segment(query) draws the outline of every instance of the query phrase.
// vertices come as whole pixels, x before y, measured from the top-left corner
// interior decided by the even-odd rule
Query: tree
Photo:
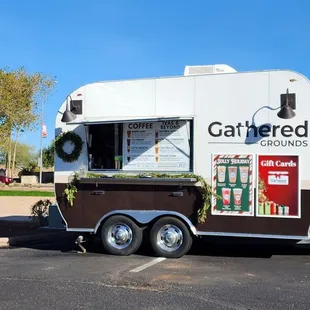
[[[50,145],[42,150],[42,155],[43,167],[45,168],[49,168],[54,166],[54,152],[55,148],[54,145],[54,141],[52,141]]]
[[[6,156],[5,152],[0,149],[0,164],[5,164],[6,160]]]
[[[35,150],[35,147],[27,144],[21,143],[18,142],[16,148],[16,154],[14,166],[18,167],[19,168],[26,168],[33,164],[37,164],[37,158]]]
[[[28,74],[24,68],[20,68],[14,71],[11,71],[0,69],[0,138],[1,144],[0,148],[6,153],[8,173],[12,177],[12,171],[15,167],[17,146],[19,135],[22,130],[34,130],[39,123],[38,114],[39,116],[39,104],[45,101],[48,95],[52,91],[55,81],[56,80],[48,75],[44,75],[40,73]]]

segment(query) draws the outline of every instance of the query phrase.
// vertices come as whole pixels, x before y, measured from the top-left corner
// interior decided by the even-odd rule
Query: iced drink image
[[[236,188],[234,189],[233,190],[234,200],[234,204],[238,206],[240,206],[242,201],[242,189]]]
[[[130,153],[130,147],[127,148],[127,153]]]
[[[218,178],[218,182],[225,182],[226,168],[225,166],[218,166],[217,169]]]
[[[158,132],[156,130],[155,135],[156,140],[158,137]]]
[[[229,188],[222,188],[223,206],[224,205],[230,205],[230,199],[231,189]]]
[[[127,139],[127,145],[129,148],[131,140],[129,139]]]
[[[158,146],[155,146],[155,154],[158,154],[159,150]]]
[[[131,131],[128,130],[127,133],[127,137],[130,138],[131,136]]]
[[[127,161],[130,162],[130,157],[127,157]]]
[[[155,158],[157,164],[159,160],[159,157],[157,156]]]
[[[239,169],[240,173],[240,177],[241,183],[247,183],[248,181],[248,173],[249,167],[245,166],[240,166]]]
[[[236,183],[237,171],[237,167],[233,166],[229,166],[231,167],[228,167],[229,175],[229,182],[232,183]]]

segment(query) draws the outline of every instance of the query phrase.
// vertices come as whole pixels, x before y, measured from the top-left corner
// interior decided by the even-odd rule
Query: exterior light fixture
[[[69,95],[66,100],[66,108],[65,112],[64,112],[62,117],[61,122],[67,123],[73,121],[77,117],[74,113],[70,111],[68,101],[68,97],[70,97],[70,103],[72,100],[70,95]]]
[[[289,90],[287,89],[285,104],[281,107],[281,109],[277,114],[278,117],[282,119],[289,119],[294,118],[296,114],[293,110],[290,104],[289,97]]]

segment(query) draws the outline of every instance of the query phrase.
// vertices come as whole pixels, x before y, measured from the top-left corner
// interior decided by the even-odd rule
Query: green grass
[[[41,197],[55,197],[55,196],[54,192],[42,191],[24,191],[6,190],[0,190],[0,196],[22,196]]]

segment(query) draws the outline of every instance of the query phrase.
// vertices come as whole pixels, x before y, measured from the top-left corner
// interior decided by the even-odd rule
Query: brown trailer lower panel
[[[67,184],[55,184],[57,201],[69,228],[82,229],[94,229],[99,219],[109,212],[116,210],[163,210],[179,212],[189,218],[196,227],[197,231],[216,233],[258,234],[277,235],[299,236],[303,237],[307,235],[310,222],[310,190],[301,190],[301,219],[275,218],[267,218],[248,216],[222,216],[211,215],[211,209],[209,209],[207,221],[202,224],[197,224],[197,211],[201,205],[202,197],[198,187],[193,184],[186,183],[182,184],[162,182],[158,182],[154,184],[143,183],[143,180],[134,184],[131,180],[125,181],[114,181],[111,183],[104,179],[99,182],[91,181],[78,184],[78,192],[73,207],[68,207],[63,201],[62,196]]]

